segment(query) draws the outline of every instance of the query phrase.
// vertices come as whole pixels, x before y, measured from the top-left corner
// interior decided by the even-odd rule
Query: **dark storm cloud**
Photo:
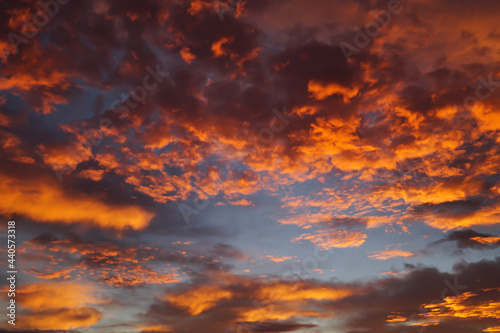
[[[476,249],[492,249],[496,248],[500,246],[500,238],[494,235],[482,233],[477,232],[471,229],[464,230],[460,230],[452,232],[443,239],[432,243],[435,245],[447,242],[455,242],[458,248],[461,249],[469,248]],[[491,242],[489,241],[491,238]]]
[[[469,297],[466,304],[473,308],[481,304],[485,306],[499,300],[498,290],[499,285],[495,278],[500,272],[500,256],[492,261],[485,260],[477,263],[461,263],[454,266],[455,274],[443,273],[434,268],[420,268],[411,272],[402,278],[393,278],[379,281],[371,285],[374,289],[366,294],[347,298],[336,303],[334,309],[352,314],[345,327],[347,332],[359,332],[368,328],[374,332],[395,332],[410,329],[406,325],[397,322],[387,323],[388,315],[397,314],[411,321],[422,319],[429,313],[429,309],[422,308],[422,304],[442,303],[445,297],[454,297],[466,293],[483,295],[482,298]],[[462,319],[453,316],[453,311],[445,317],[443,324],[427,327],[428,332],[452,332],[459,331],[464,327],[481,327],[485,328],[493,325],[494,317],[473,317]],[[466,315],[468,309],[461,315]]]
[[[437,214],[452,215],[469,214],[475,211],[480,210],[482,204],[485,202],[486,198],[472,198],[468,200],[461,200],[439,203],[441,204],[427,204],[414,207],[415,214],[419,215],[424,214],[428,211],[432,211]]]

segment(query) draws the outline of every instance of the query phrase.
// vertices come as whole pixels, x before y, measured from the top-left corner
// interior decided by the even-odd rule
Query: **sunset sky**
[[[299,0],[0,0],[0,154],[1,308],[7,304],[7,221],[16,221],[17,308],[16,325],[9,325],[3,310],[0,332],[179,333],[244,333],[257,332],[338,333],[500,333],[500,0]]]

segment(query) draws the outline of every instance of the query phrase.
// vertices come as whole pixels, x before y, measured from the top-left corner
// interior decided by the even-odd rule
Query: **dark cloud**
[[[410,329],[404,322],[425,322],[425,318],[433,319],[429,308],[423,308],[421,305],[445,303],[443,299],[447,296],[451,300],[467,296],[461,304],[467,305],[463,312],[459,314],[445,308],[442,308],[444,320],[437,325],[426,327],[431,332],[449,332],[460,331],[467,327],[475,327],[485,329],[493,324],[496,314],[492,317],[471,315],[470,311],[480,305],[495,307],[494,302],[498,301],[498,284],[495,280],[495,276],[500,272],[500,256],[491,262],[486,260],[475,263],[463,263],[455,265],[455,274],[443,273],[434,268],[420,268],[413,271],[401,278],[393,278],[382,280],[371,285],[373,289],[366,294],[347,298],[336,303],[333,308],[346,313],[352,313],[351,319],[346,322],[345,328],[347,332],[360,332],[368,328],[376,332],[396,332]],[[404,318],[403,323],[399,322],[387,323],[388,317],[395,314]],[[460,315],[465,317],[460,319]]]
[[[446,242],[455,242],[458,248],[461,249],[469,248],[476,249],[492,249],[496,248],[500,246],[500,238],[494,235],[482,233],[479,233],[471,229],[467,229],[465,230],[460,230],[451,232],[443,239],[435,242],[433,245],[440,244]]]
[[[209,279],[200,279],[184,286],[181,290],[169,289],[164,296],[167,301],[154,304],[144,316],[145,321],[152,324],[180,325],[179,332],[183,331],[181,322],[189,322],[190,328],[205,327],[210,332],[229,326],[235,319],[256,309],[260,319],[252,322],[239,322],[243,329],[245,325],[258,332],[291,331],[315,326],[294,324],[290,326],[276,323],[265,319],[293,309],[299,316],[305,304],[302,297],[308,298],[318,317],[326,316],[333,311],[346,320],[339,326],[347,332],[359,332],[369,329],[375,332],[395,332],[409,329],[408,324],[438,322],[431,332],[452,332],[454,328],[460,331],[464,326],[485,329],[492,326],[495,318],[500,287],[496,278],[500,272],[500,257],[493,260],[485,260],[474,263],[460,263],[455,265],[453,273],[440,272],[437,268],[423,267],[412,267],[412,271],[400,277],[394,277],[348,285],[334,282],[324,283],[313,280],[298,282],[290,282],[269,280],[253,281],[235,276],[216,276]],[[345,289],[353,291],[334,297],[333,294]],[[280,294],[279,290],[294,290],[294,294]],[[451,302],[458,302],[462,307],[446,307]],[[395,317],[402,318],[402,321],[389,321]],[[261,297],[271,291],[270,298]],[[439,317],[434,315],[438,310],[443,314]],[[429,309],[434,305],[438,306],[433,312]],[[207,295],[202,299],[197,298],[202,294]],[[481,313],[473,311],[485,311]]]
[[[305,329],[317,327],[317,325],[295,324],[276,323],[268,322],[259,323],[249,322],[239,322],[238,325],[241,325],[242,330],[246,330],[250,332],[290,332],[302,329]]]

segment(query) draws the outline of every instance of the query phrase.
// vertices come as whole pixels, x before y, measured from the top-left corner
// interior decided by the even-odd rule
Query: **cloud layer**
[[[186,1],[144,0],[139,2],[112,0],[67,1],[59,0],[0,2],[0,217],[17,222],[20,329],[45,331],[146,332],[399,332],[425,328],[427,332],[498,332],[498,247],[500,243],[500,54],[499,1],[316,0]]]

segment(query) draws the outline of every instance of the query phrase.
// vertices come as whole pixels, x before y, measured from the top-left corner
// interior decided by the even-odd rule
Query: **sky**
[[[77,333],[218,333],[281,332],[312,333],[453,333],[500,332],[500,2],[495,0],[99,0],[0,0],[0,162],[1,309],[0,332]],[[9,296],[8,269],[9,221],[15,221],[15,297]],[[6,306],[15,298],[15,325],[8,322]]]

